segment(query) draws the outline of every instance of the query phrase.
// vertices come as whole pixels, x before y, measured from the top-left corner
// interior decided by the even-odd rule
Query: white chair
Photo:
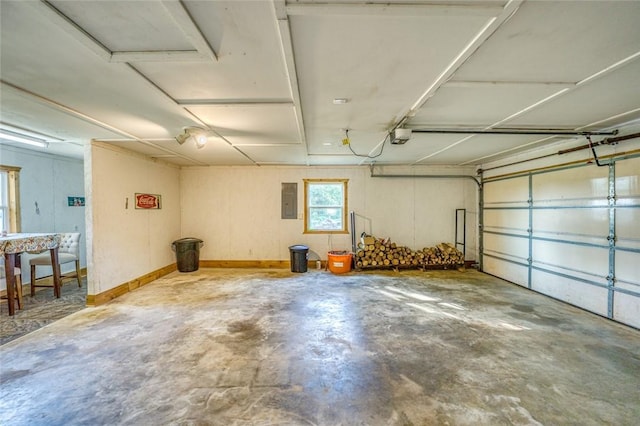
[[[14,268],[15,282],[15,297],[18,303],[18,309],[23,309],[23,295],[22,288],[21,271],[19,267]],[[6,277],[5,270],[4,259],[0,257],[0,286],[5,288],[6,293]],[[13,302],[9,301],[7,302],[10,304]],[[5,298],[9,297],[2,297]]]
[[[80,233],[61,233],[61,241],[58,250],[58,263],[61,265],[71,262],[75,262],[75,273],[63,274],[61,278],[77,278],[78,286],[81,287],[80,256],[79,249]],[[37,256],[33,257],[29,260],[31,276],[31,296],[35,296],[35,287],[51,287],[51,285],[36,285],[36,266],[51,266],[51,256],[48,250],[46,252]]]

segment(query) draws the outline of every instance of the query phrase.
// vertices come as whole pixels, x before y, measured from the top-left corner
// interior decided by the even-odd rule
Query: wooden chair
[[[16,280],[15,292],[18,305],[18,309],[23,309],[23,296],[21,274],[21,269],[17,267],[14,269],[14,273]],[[0,259],[0,284],[6,288],[6,276],[5,272],[4,259]],[[8,303],[12,303],[12,301],[8,301]],[[6,296],[2,298],[7,298]]]
[[[58,250],[58,263],[61,265],[75,261],[75,274],[73,272],[61,275],[64,278],[77,278],[78,286],[81,287],[80,256],[79,249],[80,233],[61,233],[61,241]],[[31,278],[31,296],[35,296],[35,287],[52,287],[52,285],[41,285],[36,284],[36,266],[51,266],[51,257],[48,250],[47,252],[29,259]]]

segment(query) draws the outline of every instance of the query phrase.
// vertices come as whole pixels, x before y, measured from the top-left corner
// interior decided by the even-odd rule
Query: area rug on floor
[[[64,317],[82,309],[86,306],[87,283],[85,277],[82,282],[82,288],[78,287],[76,281],[68,281],[63,284],[61,297],[57,300],[53,294],[53,290],[47,288],[38,290],[34,297],[29,296],[25,286],[24,306],[22,310],[16,310],[16,314],[12,318],[8,314],[7,300],[2,300],[0,304],[0,345],[4,344],[45,326]]]

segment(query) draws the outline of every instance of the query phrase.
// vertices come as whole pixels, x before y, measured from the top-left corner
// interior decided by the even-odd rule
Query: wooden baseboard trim
[[[130,281],[124,283],[102,293],[95,295],[87,295],[87,306],[98,306],[106,303],[120,296],[136,289],[168,274],[177,270],[177,265],[174,263],[142,276]],[[290,269],[290,260],[199,260],[199,267],[206,268],[249,268],[272,269]],[[308,269],[316,269],[316,261],[312,260],[308,262]],[[323,269],[326,265],[324,260],[322,264]]]
[[[291,265],[289,260],[199,260],[199,267],[208,268],[250,268],[273,269],[290,269]],[[308,260],[308,269],[316,269],[317,265],[317,260]],[[321,261],[321,266],[323,269],[326,265],[326,261]]]
[[[98,306],[106,303],[116,298],[134,290],[177,270],[176,264],[174,263],[161,268],[127,282],[101,293],[94,295],[87,295],[86,306]]]
[[[202,268],[249,268],[272,269],[287,269],[291,268],[291,263],[287,260],[201,260],[198,265]],[[309,260],[307,263],[307,268],[312,269],[316,269],[316,260]],[[323,269],[326,265],[326,261],[322,260],[322,265]]]
[[[276,269],[282,269],[289,268],[289,261],[277,260],[200,260],[199,266],[205,268],[253,268]]]

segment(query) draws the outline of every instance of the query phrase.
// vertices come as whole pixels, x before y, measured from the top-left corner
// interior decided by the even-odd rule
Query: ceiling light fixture
[[[333,104],[337,105],[341,104],[345,104],[349,102],[349,99],[345,98],[334,98],[333,100]]]
[[[0,139],[3,139],[15,142],[17,142],[33,146],[44,148],[48,147],[49,143],[42,139],[37,138],[30,136],[18,133],[4,129],[0,129]]]
[[[183,127],[183,133],[179,134],[175,139],[181,145],[190,140],[192,140],[198,149],[203,148],[206,144],[208,139],[207,132],[205,129],[198,127]]]

